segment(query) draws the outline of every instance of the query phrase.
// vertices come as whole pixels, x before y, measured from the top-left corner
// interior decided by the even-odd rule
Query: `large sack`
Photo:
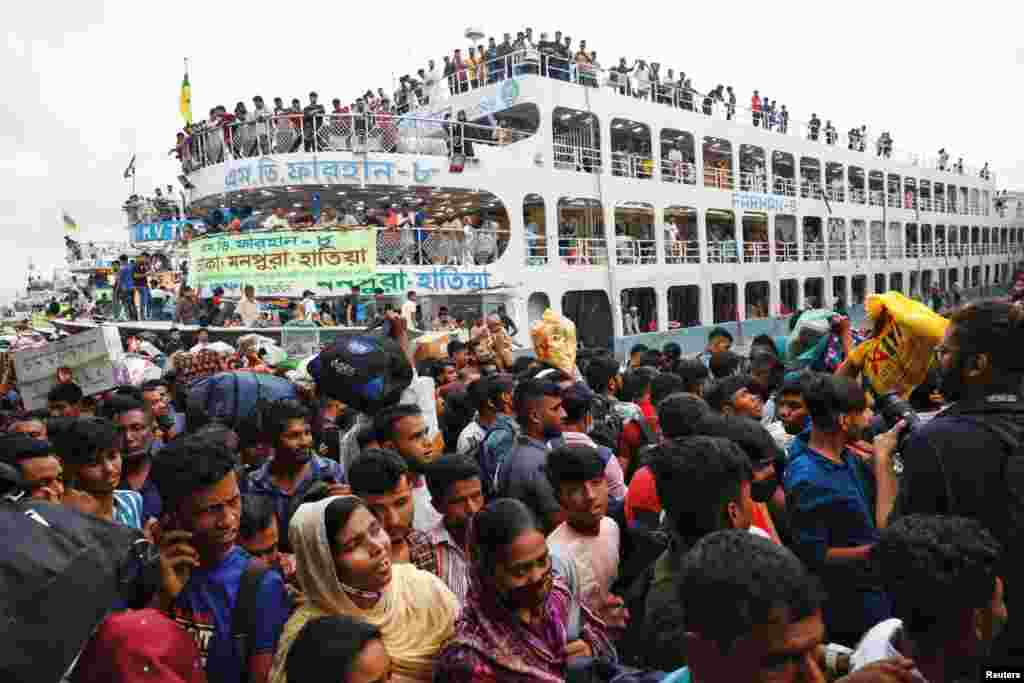
[[[313,378],[321,395],[333,398],[361,412],[371,415],[386,407],[396,404],[413,379],[413,370],[402,348],[392,339],[380,336],[365,334],[341,334],[333,344],[307,364],[308,374]]]
[[[187,401],[187,416],[189,425],[200,425],[215,419],[236,428],[242,421],[256,416],[259,401],[274,401],[298,398],[296,386],[287,379],[263,373],[241,371],[219,373],[196,381],[189,386]]]
[[[933,357],[934,348],[943,340],[949,321],[926,306],[897,292],[868,295],[866,302],[866,314],[876,325],[876,334],[853,349],[850,354],[850,361],[859,367],[877,396],[896,390],[904,397],[908,397],[915,387],[925,380]]]

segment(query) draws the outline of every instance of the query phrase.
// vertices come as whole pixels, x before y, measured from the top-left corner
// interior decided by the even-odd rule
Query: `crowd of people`
[[[871,394],[858,379],[869,360],[852,350],[860,338],[840,312],[829,318],[830,350],[808,363],[781,339],[760,335],[741,356],[725,328],[711,330],[704,353],[684,358],[677,344],[632,348],[624,364],[607,351],[576,349],[572,324],[551,313],[530,329],[535,354],[515,357],[505,314],[484,318],[465,336],[443,309],[428,340],[411,344],[407,329],[417,321],[417,300],[411,295],[399,311],[385,311],[379,332],[343,337],[288,375],[250,345],[226,355],[203,339],[161,348],[163,376],[89,397],[62,368],[42,410],[24,411],[16,381],[4,374],[0,474],[6,502],[56,524],[58,506],[133,532],[132,541],[150,544],[154,580],[101,608],[102,623],[79,645],[66,680],[214,683],[601,681],[932,681],[960,681],[991,655],[1022,655],[1020,621],[1009,608],[1022,567],[1020,488],[1024,312],[1020,304],[986,301],[953,309],[927,379],[901,399]]]

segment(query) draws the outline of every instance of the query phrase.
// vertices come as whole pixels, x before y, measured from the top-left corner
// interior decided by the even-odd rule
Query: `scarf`
[[[392,659],[396,681],[430,681],[435,659],[443,645],[451,637],[459,606],[453,594],[437,577],[407,564],[393,564],[391,583],[384,588],[382,598],[370,609],[364,610],[355,605],[344,591],[337,576],[324,521],[326,507],[336,498],[332,497],[322,501],[301,505],[292,518],[289,528],[289,537],[295,553],[299,583],[307,598],[306,604],[298,609],[286,623],[276,651],[269,679],[269,683],[287,683],[285,663],[292,644],[308,621],[324,616],[347,615],[359,618],[380,628],[384,645]]]

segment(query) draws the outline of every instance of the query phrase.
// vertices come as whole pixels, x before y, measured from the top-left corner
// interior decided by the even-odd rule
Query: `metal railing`
[[[630,153],[614,152],[612,155],[612,172],[613,176],[649,179],[653,176],[654,170],[653,159],[648,156]]]
[[[606,240],[602,237],[593,238],[559,237],[559,256],[562,263],[575,266],[606,266],[608,262],[608,252]]]
[[[661,168],[661,180],[667,182],[673,182],[687,184],[696,184],[696,167],[694,163],[683,161],[674,161],[667,159],[662,159]]]
[[[887,248],[885,243],[872,243],[870,246],[870,256],[872,259],[883,260],[887,259]]]
[[[567,144],[556,142],[553,147],[555,169],[598,174],[602,173],[602,164],[600,149],[583,146]]]
[[[504,251],[508,243],[508,232],[470,228],[468,232],[463,228],[447,228],[443,226],[426,226],[415,228],[403,227],[398,229],[380,228],[377,232],[377,263],[392,265],[484,265],[494,263]]]
[[[744,241],[743,245],[744,259],[744,263],[766,263],[770,261],[770,255],[771,251],[769,242],[753,241],[750,242]]]
[[[886,196],[887,206],[890,208],[901,208],[901,198],[899,194],[895,193],[888,193]],[[911,207],[905,207],[908,208],[913,208]]]
[[[774,179],[773,188],[774,193],[777,194],[790,197],[796,197],[798,192],[796,183],[794,179],[776,176]]]
[[[888,258],[893,260],[900,259],[904,258],[904,248],[902,244],[891,244],[887,246]]]
[[[804,243],[804,261],[824,261],[825,250],[824,245],[820,242]]]
[[[920,251],[918,245],[915,243],[908,243],[906,246],[906,250],[905,257],[911,259],[919,257]]]
[[[847,256],[847,251],[845,242],[830,242],[828,245],[829,260],[846,260]]]
[[[781,262],[795,262],[799,260],[799,253],[798,244],[795,242],[776,242],[775,246],[776,256],[776,261]]]
[[[881,191],[872,191],[874,190],[868,192],[868,204],[871,206],[883,206],[885,201],[884,193]]]
[[[803,179],[801,183],[801,196],[804,198],[811,198],[821,200],[823,196],[823,192],[820,182],[811,180]]]
[[[734,190],[734,179],[731,170],[709,167],[704,167],[704,186],[724,190]]]
[[[850,188],[850,202],[855,203],[864,204],[866,199],[866,194],[863,189],[855,188]]]
[[[707,245],[708,263],[735,263],[739,262],[738,249],[737,251],[738,243],[734,240],[723,240],[719,241],[709,241]]]
[[[766,193],[769,184],[767,174],[760,172],[740,171],[740,190],[761,193]]]
[[[537,266],[548,264],[547,243],[546,238],[527,235],[526,240],[526,251],[525,264],[528,266]]]
[[[862,243],[854,243],[850,245],[850,259],[853,260],[864,259],[868,258],[868,249],[866,244]]]
[[[925,242],[921,244],[920,248],[921,258],[933,258],[935,254],[935,249],[933,244],[929,242]]]
[[[830,202],[834,202],[845,203],[845,189],[841,186],[828,186],[825,191],[825,193]]]
[[[698,240],[666,240],[665,245],[666,252],[665,257],[667,263],[671,264],[696,263],[700,263],[700,244]]]
[[[656,240],[643,240],[620,236],[617,239],[616,248],[617,264],[622,265],[648,265],[657,263]]]

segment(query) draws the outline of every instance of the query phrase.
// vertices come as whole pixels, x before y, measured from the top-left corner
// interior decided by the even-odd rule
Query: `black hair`
[[[422,411],[417,404],[396,404],[380,411],[373,417],[373,427],[377,440],[381,442],[395,441],[397,436],[396,426],[398,421],[404,418],[422,415]]]
[[[229,426],[215,420],[204,425],[194,432],[194,434],[219,443],[229,448],[235,445],[231,441],[233,437],[238,440],[240,448],[241,439],[237,432]]]
[[[340,549],[337,544],[337,538],[347,524],[353,512],[360,507],[368,509],[365,502],[360,498],[353,496],[343,496],[331,501],[324,510],[324,522],[328,543],[333,554],[337,554]]]
[[[552,381],[532,379],[519,383],[515,390],[513,401],[516,413],[520,420],[524,420],[535,402],[545,397],[560,397],[562,392],[558,384]]]
[[[163,498],[165,509],[173,510],[178,508],[184,500],[202,490],[213,486],[235,471],[236,461],[232,454],[221,443],[195,435],[186,435],[174,439],[155,455],[150,476]]]
[[[638,402],[647,393],[651,390],[653,379],[652,374],[638,369],[627,373],[624,377],[623,386],[621,394],[622,401],[633,402]]]
[[[681,378],[684,384],[684,391],[691,393],[697,393],[711,373],[701,360],[693,358],[691,359],[680,359],[675,365],[674,370]]]
[[[663,372],[655,376],[651,384],[651,399],[652,403],[655,407],[666,397],[672,394],[685,391],[686,387],[681,377],[675,373],[667,372]]]
[[[548,452],[544,470],[547,478],[557,498],[562,483],[584,482],[604,477],[605,464],[597,450],[591,447],[583,445],[574,445],[561,447]]]
[[[9,464],[16,464],[24,460],[45,457],[49,455],[55,455],[55,448],[47,441],[42,441],[23,434],[14,433],[0,436],[0,462],[5,462]]]
[[[481,468],[471,456],[448,454],[439,458],[428,466],[426,472],[426,483],[432,499],[440,504],[447,496],[450,488],[454,483],[475,478],[482,479]]]
[[[663,354],[673,361],[678,360],[682,353],[681,347],[678,343],[672,342],[668,342],[663,346],[662,351]]]
[[[275,517],[275,510],[271,496],[255,494],[244,494],[242,498],[241,512],[239,526],[239,538],[243,540],[251,538],[269,528]],[[287,530],[279,530],[280,534]]]
[[[1019,375],[1024,371],[1024,364],[1019,351],[1024,341],[1024,305],[1017,303],[1011,304],[994,300],[964,305],[951,315],[950,320],[953,326],[952,335],[955,339],[962,355],[989,354],[994,375],[1005,374]]]
[[[787,375],[777,393],[780,396],[786,394],[799,394],[802,398],[806,384],[812,377],[814,373],[806,371],[798,374],[793,374]]]
[[[451,449],[456,445],[462,432],[473,420],[477,407],[470,397],[468,392],[455,390],[448,392],[444,399],[444,411],[440,418],[441,428],[445,443]]]
[[[458,353],[467,349],[467,345],[462,341],[457,339],[453,339],[448,343],[447,350],[449,357],[454,357]]]
[[[737,392],[743,389],[748,389],[754,384],[753,379],[750,375],[730,375],[713,383],[705,393],[704,398],[712,410],[721,412],[726,405],[731,405],[733,398]]]
[[[667,397],[660,402],[657,407],[658,422],[663,436],[667,439],[673,439],[692,435],[694,425],[706,414],[710,412],[710,408],[703,399],[691,394],[677,393]]]
[[[630,348],[629,356],[633,356],[635,354],[643,354],[649,351],[649,347],[644,344],[637,344]]]
[[[620,374],[620,367],[618,361],[613,357],[609,355],[602,355],[591,360],[587,368],[585,377],[588,384],[592,390],[602,395],[607,394],[609,382]]]
[[[842,415],[857,411],[863,411],[867,406],[866,392],[857,382],[849,378],[835,375],[817,374],[808,380],[804,386],[803,397],[814,427],[830,432],[838,429],[838,418]]]
[[[310,412],[304,404],[294,399],[286,399],[262,404],[260,411],[262,419],[262,427],[268,441],[271,445],[276,446],[279,438],[287,431],[289,422],[296,419],[300,419],[307,422],[310,420]]]
[[[741,366],[743,361],[742,357],[731,351],[722,351],[711,354],[708,365],[711,376],[717,379],[721,379],[735,374]]]
[[[80,402],[84,395],[82,389],[76,383],[58,383],[51,388],[47,394],[47,403],[58,402],[65,402],[71,404],[76,404]]]
[[[509,498],[500,498],[491,502],[473,517],[472,533],[473,537],[470,547],[473,562],[482,576],[493,576],[499,561],[504,554],[504,549],[511,544],[524,533],[535,530],[544,535],[544,530],[534,513],[520,500]]]
[[[774,371],[782,367],[782,363],[775,354],[765,351],[755,351],[750,355],[748,364],[750,368],[758,370],[762,369]]]
[[[823,593],[819,584],[792,552],[768,540],[740,530],[729,530],[712,533],[699,540],[683,559],[677,587],[682,609],[686,616],[687,630],[715,642],[722,654],[728,653],[736,641],[751,633],[755,625],[774,622],[781,607],[791,624],[818,613],[823,601]]]
[[[992,602],[1001,555],[1001,546],[986,528],[978,521],[954,516],[911,515],[895,520],[884,529],[872,552],[872,560],[879,568],[883,585],[893,601],[893,616],[901,619],[908,632],[931,648],[940,649],[949,637],[958,637],[962,611],[985,606]]]
[[[117,427],[109,420],[97,417],[95,418],[80,418],[71,420],[62,428],[50,435],[59,456],[65,463],[79,465],[95,464],[99,451],[118,448],[121,442]]]
[[[514,360],[512,367],[510,369],[511,374],[518,375],[528,370],[535,361],[535,359],[527,356],[520,356]]]
[[[573,424],[580,423],[586,416],[591,414],[593,409],[593,403],[591,397],[594,394],[585,388],[581,392],[574,387],[571,387],[562,394],[562,405],[566,415],[566,422]]]
[[[48,410],[44,409],[39,409],[31,411],[12,414],[6,424],[5,429],[9,431],[13,430],[16,425],[20,423],[31,422],[39,422],[47,426],[49,419],[59,419],[50,417]]]
[[[371,641],[383,639],[379,627],[349,616],[338,615],[312,619],[304,625],[289,650],[285,664],[285,672],[290,683],[316,683],[324,679],[324,672],[328,671],[339,680],[347,680],[361,653]]]
[[[169,385],[168,382],[162,379],[152,379],[144,382],[140,388],[143,393],[155,390],[161,388],[169,389]]]
[[[709,332],[708,337],[708,341],[710,342],[717,338],[723,337],[728,339],[731,343],[734,341],[733,335],[726,329],[722,327],[715,327]]]
[[[99,408],[99,415],[110,420],[114,421],[122,414],[138,410],[142,412],[148,423],[152,421],[152,413],[148,405],[142,401],[129,394],[114,394],[109,400],[103,401]]]
[[[725,438],[702,436],[695,436],[666,442],[660,446],[660,454],[649,462],[655,478],[656,490],[670,522],[680,536],[690,542],[724,527],[727,507],[730,502],[739,502],[743,483],[753,481],[753,472],[748,459],[737,445]]]
[[[762,334],[755,336],[751,342],[751,348],[760,347],[764,349],[768,352],[774,355],[778,355],[775,343],[771,336],[767,334]]]
[[[774,439],[765,427],[758,421],[744,417],[707,413],[694,426],[694,434],[728,439],[741,449],[756,469],[760,469],[763,464],[776,461],[781,453]]]
[[[402,478],[410,474],[410,470],[404,459],[396,451],[385,449],[367,449],[352,462],[347,473],[349,483],[355,495],[383,495],[388,494],[395,490],[401,483]]]
[[[450,359],[443,359],[435,362],[429,374],[437,383],[445,369],[450,367],[455,368],[455,362]]]

